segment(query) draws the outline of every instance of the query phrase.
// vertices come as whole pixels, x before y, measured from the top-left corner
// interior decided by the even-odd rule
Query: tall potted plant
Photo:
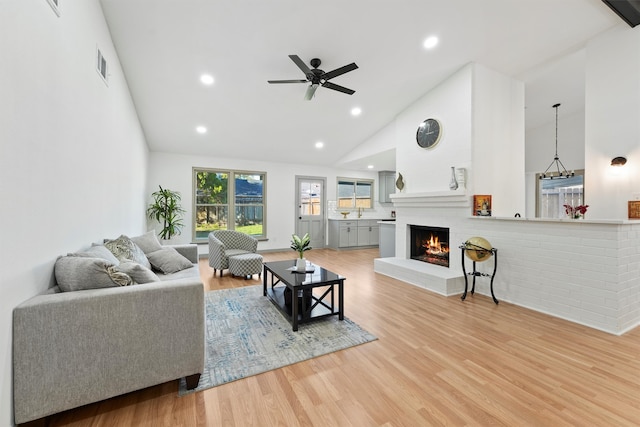
[[[159,191],[152,193],[153,201],[148,207],[147,212],[148,219],[154,219],[163,226],[159,234],[160,238],[164,240],[169,240],[172,236],[180,234],[183,226],[182,215],[185,211],[180,205],[181,197],[179,192],[164,189],[159,185]]]
[[[304,257],[304,252],[313,249],[310,245],[310,237],[308,233],[307,233],[301,238],[295,234],[292,235],[291,248],[299,253],[299,257],[296,261],[296,269],[299,271],[306,271],[306,261]]]

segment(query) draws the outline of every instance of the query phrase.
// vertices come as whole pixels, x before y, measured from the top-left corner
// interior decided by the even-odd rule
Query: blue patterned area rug
[[[184,379],[180,380],[179,395],[199,391],[326,354],[378,339],[347,318],[341,321],[335,316],[300,325],[298,332],[293,332],[291,325],[277,307],[266,297],[262,295],[262,285],[211,291],[205,294],[206,319],[205,338],[205,369],[195,390],[187,390]]]

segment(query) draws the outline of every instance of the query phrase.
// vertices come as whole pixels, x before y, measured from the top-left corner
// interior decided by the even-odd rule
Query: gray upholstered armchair
[[[228,258],[231,256],[257,252],[257,248],[258,240],[247,234],[231,230],[217,230],[210,233],[208,237],[209,260],[209,264],[214,270],[214,277],[217,270],[220,270],[220,276],[222,277],[224,269],[229,269],[229,263]]]

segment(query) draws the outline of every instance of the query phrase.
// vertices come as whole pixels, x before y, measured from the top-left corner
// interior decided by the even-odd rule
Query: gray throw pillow
[[[165,274],[169,274],[193,267],[193,264],[185,257],[179,253],[172,247],[163,247],[163,248],[147,255],[150,262],[153,268]]]
[[[140,247],[145,254],[148,254],[156,251],[162,249],[162,246],[154,230],[152,230],[140,236],[132,237],[130,238],[136,245]]]
[[[79,256],[93,258],[100,258],[105,260],[114,265],[118,265],[120,262],[113,254],[109,249],[102,245],[94,245],[89,248],[85,250],[71,254],[67,254],[70,256]]]
[[[55,264],[54,270],[57,283],[60,289],[65,292],[92,289],[131,285],[134,281],[126,274],[116,270],[116,266],[100,258],[92,258],[80,256],[66,256],[58,258]]]
[[[125,273],[132,278],[135,283],[140,284],[155,282],[160,281],[159,277],[152,271],[146,267],[138,263],[131,261],[127,260],[122,262],[117,266],[117,270]]]
[[[104,244],[105,247],[110,250],[119,261],[131,260],[140,264],[148,268],[152,268],[143,250],[135,244],[130,238],[122,234],[121,236],[113,240],[107,240]]]

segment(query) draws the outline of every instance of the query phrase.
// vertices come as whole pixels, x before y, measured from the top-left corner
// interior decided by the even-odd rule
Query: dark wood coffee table
[[[267,262],[263,263],[263,294],[268,297],[286,316],[292,325],[293,331],[297,331],[299,324],[338,314],[339,320],[344,320],[344,282],[346,278],[313,264],[313,272],[299,273],[295,271],[295,260],[283,261]],[[334,293],[337,286],[337,297]],[[336,298],[338,304],[336,309]],[[281,284],[285,286],[275,286]]]

